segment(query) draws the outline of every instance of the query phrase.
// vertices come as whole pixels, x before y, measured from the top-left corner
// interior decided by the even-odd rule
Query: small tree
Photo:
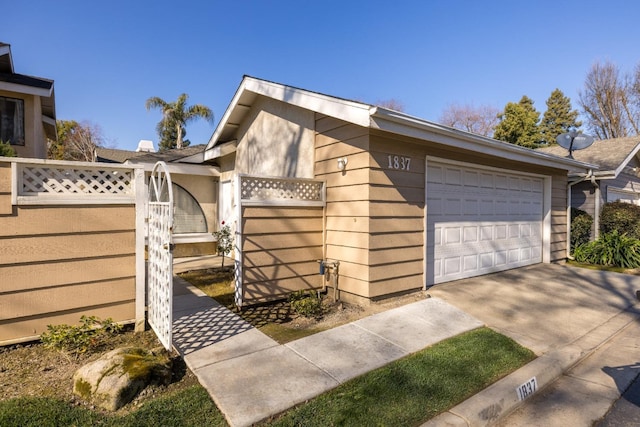
[[[78,122],[74,120],[56,120],[57,136],[57,142],[51,143],[48,149],[48,158],[58,160],[69,160],[90,162],[94,160],[95,151],[96,147],[101,147],[105,145],[102,129],[98,125],[88,122]]]
[[[578,129],[583,123],[577,120],[578,114],[578,110],[572,110],[570,98],[566,97],[561,90],[555,89],[551,94],[549,98],[546,102],[547,108],[540,124],[540,132],[543,141],[550,145],[556,144],[556,137],[561,134]]]
[[[505,107],[504,111],[499,115],[500,123],[495,127],[494,134],[495,139],[530,148],[536,148],[541,141],[538,123],[540,118],[540,114],[533,105],[535,103],[525,95],[521,99],[518,103],[508,103]]]
[[[225,225],[225,221],[222,221],[220,230],[216,231],[212,233],[217,241],[217,252],[222,255],[222,268],[224,268],[224,257],[232,251],[233,247],[233,239],[231,233],[231,229],[229,225]]]

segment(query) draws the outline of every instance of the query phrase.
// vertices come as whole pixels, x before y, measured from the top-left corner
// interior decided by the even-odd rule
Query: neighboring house
[[[155,163],[162,160],[166,163],[171,174],[175,209],[174,214],[174,257],[195,256],[215,253],[216,249],[212,232],[218,231],[218,215],[217,208],[219,171],[213,166],[202,164],[203,160],[205,145],[188,146],[183,149],[176,149],[159,152],[132,151],[103,148],[96,148],[95,162],[118,163],[129,165],[143,165],[148,179]]]
[[[321,283],[334,286],[318,278],[317,258],[340,261],[338,285],[341,299],[363,301],[419,289],[445,282],[538,263],[565,261],[567,242],[567,171],[588,172],[590,166],[571,159],[561,158],[446,127],[407,114],[245,76],[207,146],[203,160],[220,166],[220,216],[234,224],[237,230],[236,265],[239,269],[235,293],[241,304],[282,297],[292,290],[317,287]],[[304,201],[295,206],[252,198],[255,191],[248,186],[280,186],[278,177],[302,183],[322,181],[326,194],[323,207]]]
[[[19,157],[38,158],[47,158],[47,139],[57,141],[55,105],[54,84],[52,80],[15,73],[10,44],[0,42],[0,140],[10,143]]]
[[[592,232],[592,238],[598,237],[599,229],[599,218],[603,205],[608,202],[619,201],[640,205],[640,136],[595,141],[589,148],[572,152],[573,159],[596,165],[598,169],[593,169],[585,174],[584,170],[573,170],[569,175],[571,206],[583,210],[593,217],[594,221]],[[558,145],[550,147],[540,148],[538,151],[563,157],[568,157],[568,151]]]

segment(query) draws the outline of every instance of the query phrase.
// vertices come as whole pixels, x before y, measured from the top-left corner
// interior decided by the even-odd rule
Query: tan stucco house
[[[599,231],[599,219],[602,208],[606,203],[620,201],[640,205],[640,136],[595,141],[589,148],[572,152],[572,157],[582,162],[596,165],[597,167],[585,173],[581,168],[569,172],[569,188],[570,206],[583,210],[593,217],[592,238],[597,238]],[[568,157],[568,151],[557,145],[541,148],[537,151],[562,157]]]
[[[0,140],[10,143],[19,157],[36,158],[47,158],[47,138],[54,141],[57,139],[55,105],[54,84],[53,80],[15,73],[10,44],[0,42]]]
[[[206,147],[204,161],[220,167],[219,217],[234,224],[237,232],[236,259],[239,275],[235,291],[240,304],[282,296],[294,289],[338,285],[340,298],[362,302],[458,279],[534,264],[563,261],[567,254],[567,171],[587,173],[592,166],[575,160],[542,153],[450,128],[396,111],[245,76]],[[290,187],[288,179],[314,191],[317,198],[295,195],[276,200],[254,195],[267,192],[288,193]],[[339,261],[338,281],[319,279],[317,259]]]

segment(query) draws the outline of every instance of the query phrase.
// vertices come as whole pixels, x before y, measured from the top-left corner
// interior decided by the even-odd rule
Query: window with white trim
[[[194,197],[186,190],[173,182],[174,212],[174,228],[173,232],[177,234],[206,233],[208,230],[205,215],[200,205]]]

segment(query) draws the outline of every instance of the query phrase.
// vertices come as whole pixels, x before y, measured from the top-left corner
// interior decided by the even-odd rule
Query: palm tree
[[[189,144],[182,140],[186,132],[185,128],[186,124],[198,118],[202,118],[210,122],[213,122],[213,112],[207,107],[200,104],[194,105],[187,107],[186,102],[188,98],[188,94],[182,93],[175,102],[167,102],[158,97],[152,97],[146,100],[146,109],[158,108],[162,110],[163,116],[162,120],[157,124],[157,129],[160,139],[159,148],[164,149],[168,149],[175,148],[180,149]]]

